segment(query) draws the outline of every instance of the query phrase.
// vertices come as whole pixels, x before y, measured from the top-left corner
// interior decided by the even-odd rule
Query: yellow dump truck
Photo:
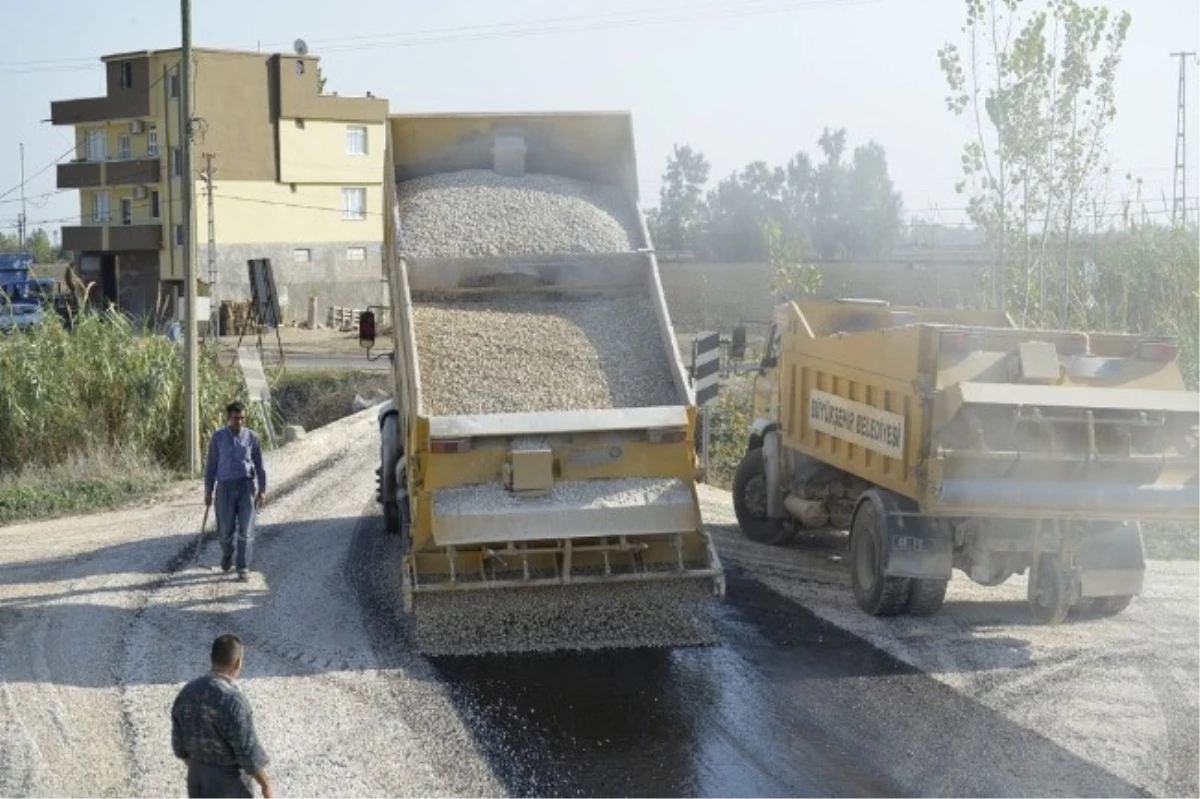
[[[1174,341],[1128,335],[1021,329],[1003,312],[897,307],[871,300],[785,302],[776,311],[756,380],[754,420],[746,454],[735,476],[734,503],[741,529],[754,540],[783,544],[799,529],[828,526],[850,530],[849,565],[854,596],[862,609],[873,615],[928,614],[941,608],[953,567],[987,587],[1029,570],[1028,602],[1037,621],[1057,624],[1071,609],[1101,616],[1119,613],[1141,589],[1145,567],[1140,521],[1196,522],[1199,502],[1197,437],[1200,397],[1185,388]],[[745,342],[745,328],[733,331],[734,350]]]
[[[390,322],[393,330],[394,400],[382,409],[379,493],[388,532],[403,536],[402,591],[419,649],[430,654],[700,644],[713,640],[707,605],[725,592],[721,564],[701,521],[695,487],[695,400],[679,357],[647,229],[638,207],[631,118],[622,112],[563,114],[474,114],[393,116],[389,122],[384,263]],[[374,345],[373,318],[359,329],[365,345]]]

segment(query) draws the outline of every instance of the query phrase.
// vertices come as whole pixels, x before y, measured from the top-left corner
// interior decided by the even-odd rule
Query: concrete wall
[[[982,282],[988,266],[979,262],[894,259],[889,261],[819,264],[824,279],[818,296],[877,298],[897,304],[979,307],[983,300]],[[678,330],[729,329],[740,320],[767,319],[775,301],[770,288],[773,269],[767,264],[685,263],[659,263],[661,277],[673,324]]]
[[[333,244],[321,242],[268,243],[220,245],[216,248],[219,279],[218,293],[221,301],[251,299],[247,261],[256,258],[269,258],[282,306],[285,296],[288,304],[282,310],[285,321],[302,321],[305,317],[309,295],[316,294],[319,299],[320,314],[323,322],[329,306],[361,308],[387,303],[386,285],[381,276],[382,247],[378,242],[360,241]],[[198,273],[208,279],[208,246],[203,243],[199,248]],[[356,246],[366,248],[365,261],[349,261],[346,249]],[[297,249],[308,250],[310,261],[296,262]]]

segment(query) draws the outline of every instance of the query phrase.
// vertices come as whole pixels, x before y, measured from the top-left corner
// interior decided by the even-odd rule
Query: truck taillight
[[[360,346],[369,350],[374,346],[376,335],[376,324],[374,311],[366,310],[360,313],[359,322],[359,336]]]
[[[1138,346],[1137,355],[1138,359],[1147,361],[1168,362],[1175,360],[1178,356],[1178,345],[1175,341],[1168,339],[1148,339],[1140,342]]]
[[[468,451],[470,448],[470,438],[463,438],[461,439],[435,439],[431,441],[430,451],[434,454],[454,454]]]
[[[958,354],[971,352],[981,349],[982,345],[981,337],[976,334],[972,334],[965,331],[949,331],[941,333],[940,340],[940,350],[945,353],[951,353]]]
[[[680,443],[686,440],[686,428],[660,428],[658,429],[652,429],[647,432],[647,439],[649,443]]]

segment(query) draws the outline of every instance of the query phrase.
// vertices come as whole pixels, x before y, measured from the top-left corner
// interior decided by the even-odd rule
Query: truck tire
[[[855,598],[861,609],[873,616],[893,616],[905,611],[910,599],[912,579],[883,576],[884,546],[887,533],[886,518],[881,497],[877,491],[871,490],[864,493],[855,513],[851,529],[850,552],[851,583]]]
[[[1071,607],[1070,594],[1070,577],[1060,555],[1042,555],[1030,574],[1027,591],[1028,600],[1032,615],[1037,622],[1048,625],[1056,625],[1063,621]]]
[[[402,520],[395,474],[396,459],[400,447],[398,418],[396,414],[389,414],[382,422],[381,431],[380,497],[383,503],[383,511],[386,535],[399,535],[402,531]]]
[[[934,579],[912,579],[911,584],[911,592],[905,610],[909,614],[916,616],[924,616],[931,615],[940,610],[944,603],[949,581]]]
[[[736,517],[740,528],[747,538],[755,542],[776,545],[784,545],[794,537],[794,530],[782,520],[772,520],[767,517],[767,499],[764,456],[760,447],[747,452],[736,470],[733,486],[733,503]]]
[[[1133,600],[1133,595],[1082,598],[1072,609],[1072,612],[1083,618],[1108,618],[1118,615],[1127,609]]]
[[[384,502],[383,512],[385,525],[385,533],[390,536],[400,534],[402,526],[401,516],[400,503],[396,501]]]

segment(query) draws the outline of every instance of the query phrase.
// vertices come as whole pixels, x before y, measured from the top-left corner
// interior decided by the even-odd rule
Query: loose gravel
[[[1144,593],[1122,614],[1110,619],[1069,619],[1053,628],[1033,623],[1025,600],[1026,578],[1015,576],[997,588],[980,587],[956,571],[943,609],[931,617],[875,618],[860,611],[853,598],[845,565],[845,536],[839,533],[806,534],[795,544],[783,548],[751,543],[737,529],[729,493],[700,485],[701,510],[723,560],[777,592],[800,603],[825,620],[848,631],[1077,756],[1098,765],[1154,796],[1196,796],[1200,786],[1200,691],[1196,680],[1200,670],[1200,578],[1195,561],[1148,561]]]
[[[566,299],[508,295],[472,301],[430,303],[415,307],[417,348],[422,370],[422,402],[424,412],[434,416],[644,407],[679,404],[651,302],[645,297],[617,297]]]
[[[542,254],[608,253],[627,252],[635,248],[634,221],[624,196],[618,189],[551,175],[529,174],[522,177],[506,177],[487,170],[468,170],[434,175],[401,183],[397,187],[399,216],[398,245],[401,254],[417,257],[469,257]]]
[[[533,510],[546,509],[577,511],[608,508],[639,507],[688,501],[690,497],[686,484],[677,479],[628,478],[618,479],[556,482],[549,494],[527,497],[518,496],[508,491],[499,482],[457,487],[439,490],[434,495],[435,511],[436,515],[459,515],[485,513],[493,509],[516,508]]]

